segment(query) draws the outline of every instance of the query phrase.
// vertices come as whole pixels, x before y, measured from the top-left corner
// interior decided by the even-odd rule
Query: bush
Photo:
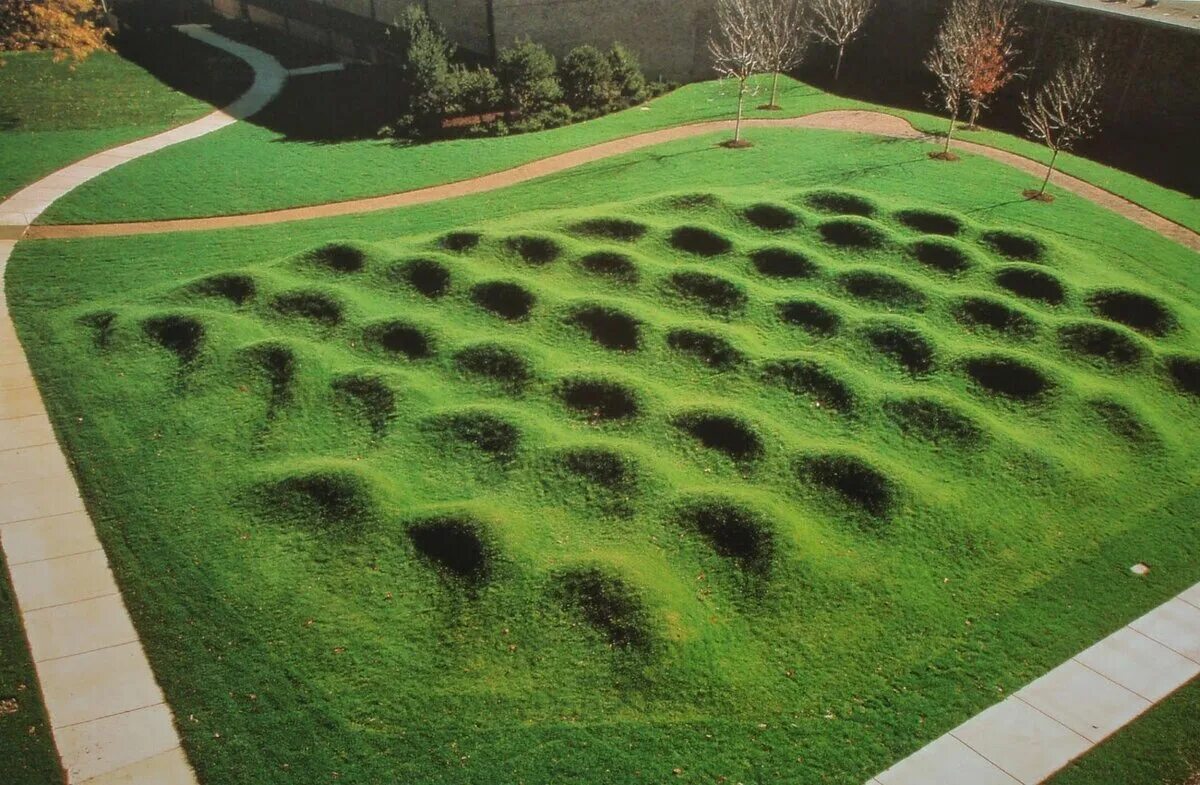
[[[450,60],[455,50],[439,29],[418,6],[409,6],[389,32],[390,45],[398,52],[397,62],[398,72],[408,91],[401,99],[401,112],[394,131],[417,137],[435,135],[440,132],[441,121],[451,100],[451,75]]]
[[[525,39],[502,51],[498,57],[496,72],[503,90],[506,103],[509,110],[520,114],[529,121],[559,103],[562,97],[562,90],[557,79],[555,59],[541,46]]]
[[[493,72],[486,68],[470,69],[457,64],[450,72],[449,79],[451,100],[447,112],[451,114],[470,115],[481,115],[497,110],[502,99],[502,93],[499,81]]]
[[[636,54],[619,43],[615,43],[608,54],[608,59],[612,73],[612,77],[614,85],[620,98],[630,104],[640,102],[647,97],[647,83]]]
[[[575,110],[587,110],[602,111],[609,108],[619,95],[614,79],[612,66],[604,54],[594,46],[582,45],[571,50],[563,60],[559,69],[559,75],[566,103]]]

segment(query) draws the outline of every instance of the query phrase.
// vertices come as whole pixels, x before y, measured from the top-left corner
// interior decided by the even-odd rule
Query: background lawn
[[[371,215],[222,232],[19,244],[8,274],[10,307],[129,604],[203,782],[635,782],[854,783],[872,775],[1198,579],[1200,509],[1196,378],[1200,301],[1195,254],[1064,192],[1052,206],[1012,199],[1027,179],[1003,165],[969,156],[951,169],[927,158],[928,145],[829,132],[761,130],[752,150],[726,151],[711,137],[685,140],[490,194]],[[1156,565],[1146,580],[1128,574],[1137,560]]]
[[[315,106],[331,107],[330,116],[346,117],[352,126],[357,122],[355,100],[368,105],[373,116],[386,98],[376,89],[357,88],[353,80],[370,78],[352,73],[293,79],[272,105],[254,119],[120,167],[81,187],[56,204],[40,220],[44,223],[108,222],[245,213],[372,196],[473,177],[584,146],[663,127],[730,117],[734,103],[731,85],[714,81],[690,84],[645,105],[583,123],[544,132],[499,138],[454,140],[423,145],[398,146],[389,140],[323,141],[332,131],[306,121]],[[1200,230],[1200,207],[1196,200],[1112,168],[1071,156],[1059,157],[1063,169],[1124,196],[1185,225]],[[904,116],[924,131],[943,132],[946,122],[930,115],[884,107],[835,96],[795,80],[785,80],[780,101],[784,112],[749,112],[749,116],[793,116],[833,109],[866,108]],[[1049,157],[1033,142],[997,132],[983,131],[962,136],[1043,160]],[[1028,176],[1020,182],[1023,189],[1034,182]]]

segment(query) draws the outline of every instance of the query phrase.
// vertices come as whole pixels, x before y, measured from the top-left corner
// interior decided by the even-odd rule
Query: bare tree
[[[1095,39],[1078,43],[1070,56],[1062,61],[1034,94],[1023,93],[1020,110],[1029,134],[1045,143],[1052,153],[1040,190],[1026,193],[1032,197],[1046,200],[1045,191],[1060,151],[1072,149],[1077,141],[1090,137],[1099,128],[1101,113],[1098,98],[1103,85],[1102,62]]]
[[[950,117],[943,150],[934,156],[947,160],[954,160],[950,147],[957,121],[967,94],[970,76],[968,64],[968,50],[972,42],[970,26],[965,23],[967,14],[963,10],[966,6],[975,4],[977,0],[953,0],[947,15],[936,35],[934,47],[924,63],[937,79],[938,91],[930,96],[931,102],[939,103]]]
[[[1017,0],[970,0],[964,3],[966,15],[965,23],[970,31],[971,44],[966,53],[966,64],[969,78],[966,90],[970,113],[968,125],[975,128],[981,110],[986,108],[988,100],[1019,74],[1014,64],[1020,52],[1016,45],[1022,31],[1017,21],[1019,6]]]
[[[875,4],[875,0],[808,0],[808,11],[807,18],[808,28],[813,36],[831,46],[836,47],[838,52],[835,70],[835,80],[839,78],[845,47],[856,35]]]
[[[715,69],[722,77],[737,81],[737,110],[734,137],[729,146],[746,146],[741,137],[741,130],[745,97],[748,87],[748,79],[764,67],[761,25],[761,0],[716,0],[717,31],[710,37],[708,45]]]
[[[803,62],[809,42],[809,34],[805,24],[803,7],[800,0],[760,0],[759,6],[762,56],[764,69],[772,73],[771,101],[759,109],[780,109],[777,100],[779,75],[797,67]]]

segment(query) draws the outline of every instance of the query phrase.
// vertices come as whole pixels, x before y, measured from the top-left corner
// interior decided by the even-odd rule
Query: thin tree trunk
[[[968,126],[974,129],[977,125],[977,120],[981,109],[981,105],[979,101],[971,101],[971,111]]]
[[[770,106],[773,107],[777,106],[777,89],[779,73],[774,71],[773,76]]]
[[[839,80],[840,74],[840,69],[844,53],[844,44],[839,46],[837,59],[835,69],[835,81]]]
[[[950,118],[950,122],[946,138],[943,154],[947,156],[949,155],[952,138],[955,129],[958,113],[957,108]]]
[[[744,98],[746,89],[745,87],[746,81],[742,80],[739,85],[737,112],[735,124],[735,129],[734,144],[740,142],[740,131],[742,120]]]
[[[1051,175],[1053,173],[1056,160],[1058,153],[1058,149],[1053,149],[1052,157],[1048,166],[1046,174],[1038,194],[1040,196],[1044,195]]]

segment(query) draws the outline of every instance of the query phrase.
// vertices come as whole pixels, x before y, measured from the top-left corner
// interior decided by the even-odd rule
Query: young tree
[[[1014,62],[1020,53],[1016,46],[1022,30],[1017,22],[1018,4],[1016,0],[971,0],[964,4],[972,43],[965,54],[968,77],[966,95],[969,111],[968,125],[975,128],[981,110],[986,108],[988,100],[1018,75]]]
[[[737,82],[737,110],[733,140],[727,144],[734,147],[749,146],[741,138],[741,128],[748,80],[763,67],[760,0],[717,0],[716,10],[717,20],[717,31],[710,38],[708,44],[715,70],[723,77]]]
[[[613,72],[613,80],[621,98],[630,103],[641,101],[646,96],[646,80],[636,55],[620,43],[614,43],[608,54],[608,58]]]
[[[562,99],[562,91],[556,76],[556,65],[554,57],[541,46],[525,39],[503,50],[497,59],[496,72],[504,91],[509,111],[518,113],[527,118],[531,118],[549,109]]]
[[[608,109],[617,99],[619,92],[615,84],[611,62],[599,49],[590,45],[581,45],[571,50],[563,59],[558,70],[566,103],[574,110],[590,110],[598,112]]]
[[[106,31],[100,24],[102,9],[97,0],[0,0],[0,51],[41,50],[52,50],[56,61],[68,58],[82,60],[96,50],[106,48]]]
[[[772,73],[771,97],[769,103],[759,108],[768,109],[779,109],[777,94],[779,75],[797,67],[803,62],[809,40],[800,0],[760,0],[761,45],[764,68]]]
[[[835,70],[835,81],[839,78],[845,47],[857,34],[865,20],[874,7],[875,0],[808,0],[808,11],[806,15],[808,28],[813,36],[829,45],[837,48],[837,58]]]
[[[1048,147],[1053,152],[1039,191],[1026,191],[1027,196],[1047,201],[1046,188],[1060,151],[1072,149],[1077,141],[1090,137],[1099,127],[1101,114],[1098,98],[1103,85],[1102,64],[1095,39],[1076,44],[1073,52],[1060,63],[1036,92],[1023,94],[1020,109],[1028,132]]]
[[[930,96],[931,102],[939,103],[950,117],[943,150],[934,156],[947,160],[954,160],[950,147],[957,121],[967,94],[970,77],[969,60],[972,41],[969,6],[977,5],[979,0],[952,0],[948,13],[936,35],[934,47],[925,61],[926,66],[937,79],[938,91]]]
[[[408,6],[403,12],[397,22],[388,32],[393,46],[398,52],[397,66],[405,91],[401,101],[401,114],[397,121],[397,130],[416,136],[434,135],[440,131],[441,121],[451,101],[450,61],[455,49],[419,6]]]

